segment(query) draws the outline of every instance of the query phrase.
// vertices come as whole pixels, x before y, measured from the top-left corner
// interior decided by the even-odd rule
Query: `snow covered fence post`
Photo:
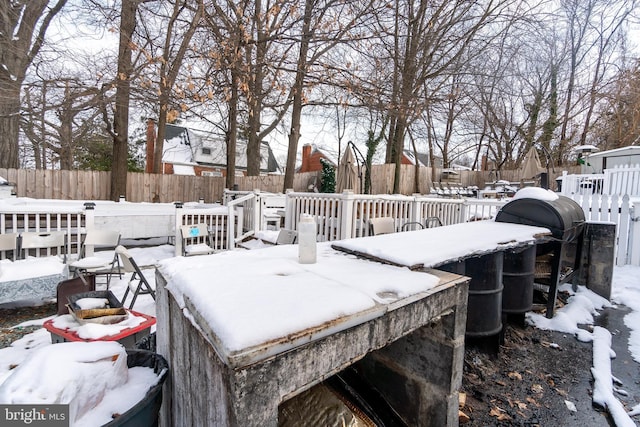
[[[95,228],[95,208],[96,204],[92,202],[85,202],[84,205],[85,227],[85,232],[89,232]],[[85,256],[89,257],[94,255],[94,247],[90,244],[86,249]],[[78,242],[78,252],[80,249],[80,242]],[[68,250],[67,253],[71,253]]]
[[[175,248],[175,256],[180,256],[182,253],[182,239],[180,233],[180,228],[183,224],[183,202],[175,202],[175,234],[174,238]]]
[[[294,220],[295,208],[295,199],[289,196],[293,193],[293,189],[287,189],[285,193],[286,197],[285,208],[285,229],[294,230],[294,226],[295,222]]]
[[[354,205],[355,200],[353,192],[346,190],[341,194],[342,213],[340,221],[341,225],[340,235],[338,237],[339,240],[355,237],[352,233]]]

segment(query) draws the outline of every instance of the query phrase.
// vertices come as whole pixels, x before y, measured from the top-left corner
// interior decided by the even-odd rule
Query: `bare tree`
[[[162,166],[163,144],[165,137],[165,129],[170,101],[170,94],[177,79],[188,48],[204,13],[204,0],[198,0],[193,1],[188,0],[178,1],[173,3],[173,10],[167,25],[164,45],[159,74],[159,114],[158,118],[156,143],[153,156],[153,173],[162,173]],[[178,33],[183,35],[177,47],[173,44]],[[183,25],[179,27],[181,21]]]
[[[68,0],[57,0],[50,6],[50,0],[17,0],[0,2],[0,135],[4,135],[0,140],[0,168],[18,168],[19,164],[18,148],[19,142],[19,127],[20,101],[21,88],[26,76],[27,70],[44,43],[45,35],[52,20],[63,8]]]
[[[426,82],[436,77],[453,71],[451,66],[459,64],[459,60],[482,29],[500,14],[500,7],[507,8],[510,4],[506,2],[487,1],[479,3],[462,1],[444,2],[434,4],[426,1],[416,2],[397,2],[395,12],[395,25],[388,50],[392,53],[391,59],[395,69],[395,82],[389,108],[391,123],[389,131],[389,144],[386,162],[396,164],[394,183],[394,193],[399,190],[402,154],[407,130],[411,124],[422,112],[426,101],[430,95],[423,92]]]
[[[113,122],[113,126],[107,121],[107,129],[113,138],[113,148],[110,198],[116,202],[121,194],[126,196],[127,180],[127,175],[129,116],[131,88],[131,80],[133,67],[132,56],[132,50],[134,46],[133,37],[136,25],[136,18],[138,6],[143,0],[122,0],[120,18],[118,59],[115,85],[116,89]]]

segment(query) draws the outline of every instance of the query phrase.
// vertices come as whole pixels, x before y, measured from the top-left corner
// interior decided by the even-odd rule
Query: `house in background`
[[[428,153],[417,153],[417,160],[413,150],[405,149],[402,156],[401,160],[401,164],[410,165],[416,165],[416,161],[419,166],[431,166]],[[443,163],[442,158],[435,156],[434,161],[436,168],[443,168]]]
[[[335,167],[337,166],[326,154],[321,151],[314,145],[309,144],[305,144],[302,148],[302,162],[300,167],[296,171],[297,173],[310,172],[316,172],[322,170],[322,166],[321,159],[325,159],[328,162]]]
[[[224,139],[214,134],[195,130],[180,126],[167,124],[165,130],[165,140],[163,146],[163,156],[162,161],[164,174],[188,175],[221,177],[226,176],[226,144]],[[262,142],[260,152],[260,174],[279,173],[279,167],[271,148],[267,142]],[[155,145],[155,123],[152,119],[147,122],[147,139],[146,143],[147,157],[147,163],[146,172],[151,172],[153,162],[153,152]],[[241,176],[246,175],[247,166],[246,141],[238,141],[236,157],[236,175]]]
[[[591,153],[587,156],[582,155],[586,161],[581,165],[581,174],[603,173],[605,169],[611,169],[617,167],[621,167],[625,166],[632,167],[640,164],[640,146],[629,146],[600,152]]]

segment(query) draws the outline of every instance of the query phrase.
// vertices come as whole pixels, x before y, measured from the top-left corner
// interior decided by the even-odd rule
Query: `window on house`
[[[202,154],[205,155],[210,155],[211,153],[211,148],[207,147],[203,147],[202,150]]]

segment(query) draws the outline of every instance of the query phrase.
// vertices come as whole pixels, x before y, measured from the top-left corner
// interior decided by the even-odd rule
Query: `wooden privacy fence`
[[[17,197],[25,197],[40,199],[79,200],[83,201],[98,200],[110,200],[110,172],[67,170],[0,169],[0,176],[17,185]],[[125,199],[132,202],[172,203],[178,201],[197,201],[201,199],[208,203],[222,200],[225,187],[225,177],[202,177],[196,176],[149,174],[128,172]],[[402,165],[400,185],[400,194],[429,194],[433,186],[431,167],[419,167],[418,189],[415,184],[416,167],[411,165]],[[510,181],[519,181],[519,171],[503,171],[498,174],[488,171],[459,171],[453,182],[465,187],[472,186],[484,188],[485,183],[494,181],[498,176]],[[282,193],[284,189],[284,175],[270,175],[250,177],[239,176],[234,179],[239,190],[248,191],[259,189],[264,192]],[[388,164],[372,166],[372,194],[392,194],[395,166]],[[320,186],[320,172],[308,172],[294,175],[293,190],[297,192],[316,191]],[[439,182],[443,176],[441,169],[435,169],[435,182]],[[554,183],[555,177],[559,175],[554,172],[550,177],[549,182]]]

